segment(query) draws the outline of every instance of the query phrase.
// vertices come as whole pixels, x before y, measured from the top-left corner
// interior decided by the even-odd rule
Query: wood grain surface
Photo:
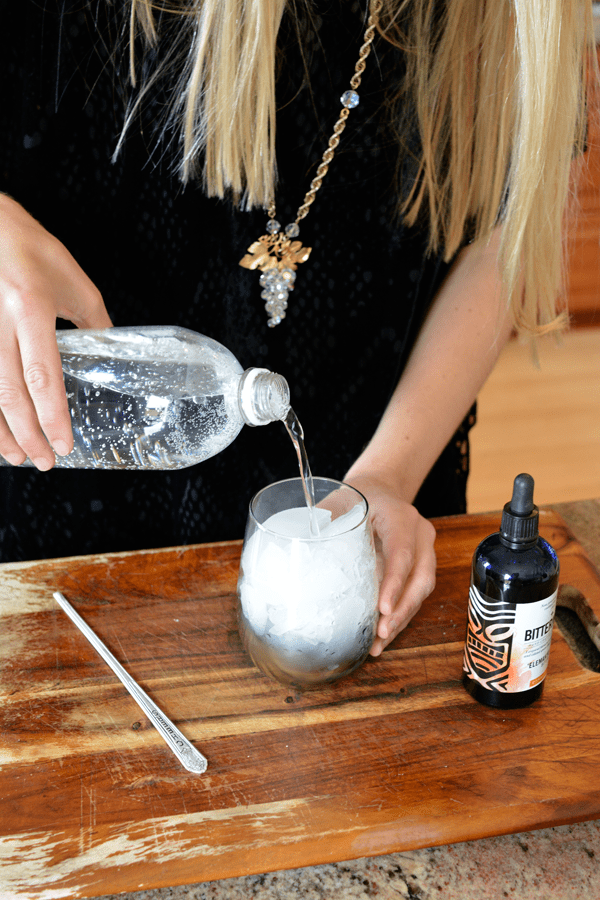
[[[356,674],[327,688],[300,695],[266,678],[244,656],[237,633],[234,595],[241,544],[233,543],[2,566],[0,573],[0,890],[1,899],[87,897],[349,859],[582,820],[600,816],[600,675],[582,667],[556,627],[543,699],[525,710],[497,711],[476,704],[460,684],[470,560],[477,543],[498,527],[497,514],[437,520],[438,586],[430,601],[379,659],[370,659]],[[117,679],[53,600],[52,591],[61,590],[132,675],[210,761],[206,775],[185,772]],[[588,625],[594,628],[600,608],[600,577],[557,512],[542,511],[542,533],[560,553],[562,582],[582,592],[589,606]]]
[[[579,326],[600,326],[600,254],[599,250],[600,230],[600,87],[591,77],[588,95],[587,151],[579,162],[577,201],[567,221],[568,252],[567,297],[572,324]]]

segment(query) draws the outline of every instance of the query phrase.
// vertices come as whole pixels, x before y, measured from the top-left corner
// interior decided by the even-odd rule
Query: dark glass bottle
[[[487,537],[478,547],[473,557],[468,619],[463,668],[463,683],[467,691],[480,702],[490,706],[505,709],[525,707],[540,697],[547,668],[558,586],[559,564],[555,551],[538,533],[539,512],[533,501],[533,478],[525,473],[515,477],[512,500],[504,506],[500,531]]]

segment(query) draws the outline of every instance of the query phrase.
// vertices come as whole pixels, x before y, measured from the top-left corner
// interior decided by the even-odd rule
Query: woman
[[[426,516],[464,511],[469,410],[512,327],[537,334],[563,324],[556,308],[560,285],[562,220],[570,187],[571,158],[583,145],[584,72],[592,25],[588,0],[371,0],[369,30],[361,3],[212,0],[151,4],[150,0],[3,3],[3,71],[0,272],[0,454],[17,467],[28,454],[39,470],[2,469],[4,505],[0,537],[3,559],[30,558],[240,537],[249,495],[268,482],[294,473],[291,449],[276,426],[243,434],[217,458],[180,473],[43,472],[73,446],[54,333],[56,317],[80,327],[154,323],[186,325],[222,341],[245,365],[265,365],[286,375],[305,431],[313,472],[344,478],[366,494],[385,559],[375,656],[402,629],[435,585],[434,531]],[[268,329],[255,273],[238,263],[265,229],[266,209],[283,224],[298,224],[311,257],[299,266],[285,321]],[[345,131],[305,215],[299,214],[358,59],[359,104],[347,117]]]

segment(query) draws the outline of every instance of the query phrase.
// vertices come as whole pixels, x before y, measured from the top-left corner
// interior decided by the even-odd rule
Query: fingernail
[[[71,452],[69,446],[64,440],[58,440],[53,443],[53,448],[57,454],[62,457],[67,456]]]
[[[8,463],[14,466],[19,466],[24,462],[26,457],[23,457],[22,454],[14,453],[4,454],[4,457]]]
[[[395,632],[396,626],[396,622],[392,621],[387,625],[386,630],[385,638],[389,638],[393,636]]]
[[[32,460],[36,468],[41,471],[46,471],[53,467],[53,461],[47,459],[43,457],[37,457]]]

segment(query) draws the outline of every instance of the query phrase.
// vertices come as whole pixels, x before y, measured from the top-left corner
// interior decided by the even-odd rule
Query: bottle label
[[[548,597],[533,603],[517,604],[493,600],[480,593],[475,586],[471,585],[469,596],[469,608],[463,668],[469,677],[477,681],[489,690],[505,693],[513,693],[528,690],[542,682],[545,677],[548,663],[557,595],[557,591]]]

